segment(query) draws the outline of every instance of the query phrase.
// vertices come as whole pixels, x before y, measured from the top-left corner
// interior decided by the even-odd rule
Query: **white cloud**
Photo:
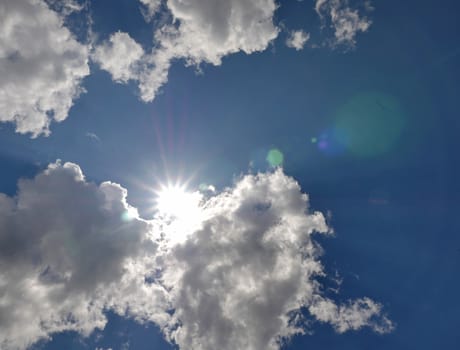
[[[60,13],[65,16],[67,16],[73,13],[82,11],[84,7],[84,5],[75,0],[45,0],[46,3],[51,7],[56,10]]]
[[[296,49],[298,51],[303,49],[305,45],[305,43],[309,40],[310,36],[310,34],[302,30],[298,30],[290,32],[289,36],[286,41],[286,44],[288,47]]]
[[[372,23],[371,20],[364,16],[360,15],[359,10],[350,8],[348,0],[316,0],[315,10],[325,24],[328,20],[334,31],[334,39],[332,42],[332,46],[340,45],[344,45],[348,47],[354,47],[356,44],[356,35],[360,32],[366,32]],[[364,4],[365,11],[368,11],[372,9],[371,3],[367,0]]]
[[[203,225],[186,243],[173,249],[165,258],[164,283],[171,291],[175,312],[168,335],[177,342],[181,348],[206,349],[279,349],[278,340],[303,331],[299,326],[291,322],[291,315],[310,300],[317,291],[317,286],[313,279],[315,275],[322,273],[322,268],[317,258],[318,252],[311,239],[312,232],[328,232],[322,213],[307,213],[307,196],[302,194],[298,185],[293,179],[286,177],[280,170],[272,174],[244,177],[231,189],[211,199],[205,207],[204,216],[208,218]],[[180,325],[177,329],[174,320]]]
[[[369,326],[384,330],[386,319],[380,317],[380,306],[369,299],[365,299],[351,302],[351,307],[336,306],[330,299],[321,304],[316,300],[325,300],[321,295],[321,288],[315,277],[324,274],[319,258],[322,249],[314,242],[312,235],[316,232],[324,234],[330,232],[321,213],[308,211],[308,197],[301,193],[299,185],[279,169],[273,173],[245,176],[232,188],[210,199],[204,206],[202,217],[207,218],[202,225],[183,245],[176,246],[163,257],[165,266],[162,282],[170,292],[175,312],[165,333],[183,349],[190,348],[200,350],[225,349],[279,349],[281,341],[295,334],[304,334],[300,309],[305,306],[318,320],[331,323],[339,332]],[[329,310],[334,307],[340,309],[334,313]]]
[[[159,0],[139,0],[144,7],[144,16],[149,22],[153,15],[162,9],[161,18],[154,28],[154,40],[152,49],[144,52],[140,45],[126,33],[116,33],[106,42],[96,49],[95,61],[105,70],[109,71],[115,81],[124,83],[130,80],[137,81],[141,99],[146,102],[152,101],[168,79],[168,72],[173,61],[182,60],[188,65],[198,66],[203,63],[220,65],[224,56],[239,52],[249,54],[266,50],[269,45],[278,35],[280,29],[273,23],[275,12],[278,6],[274,0],[169,0],[163,3]],[[367,31],[372,22],[357,10],[350,7],[348,0],[316,0],[315,9],[324,25],[328,24],[334,30],[334,38],[328,42],[333,47],[340,45],[350,48],[356,46],[356,34]],[[286,43],[288,46],[301,51],[311,35],[303,30],[291,31]],[[362,10],[369,13],[373,8],[369,1],[363,1]]]
[[[91,132],[87,132],[86,131],[85,136],[95,141],[100,142],[100,138],[95,133]]]
[[[333,301],[319,297],[310,305],[309,309],[310,313],[316,317],[319,321],[331,323],[338,333],[343,333],[349,330],[357,330],[365,326],[371,327],[375,332],[382,333],[388,333],[394,329],[393,323],[387,318],[381,315],[381,305],[368,298],[363,298],[350,302],[345,305],[336,305]]]
[[[184,59],[188,65],[198,65],[204,62],[219,66],[223,57],[241,51],[247,54],[265,50],[271,41],[277,37],[278,30],[273,23],[274,13],[277,7],[274,0],[257,0],[253,1],[239,0],[171,0],[166,3],[171,19],[169,23],[155,29],[155,45],[151,52],[138,60],[136,64],[143,67],[136,78],[139,82],[141,97],[145,102],[153,100],[159,89],[168,80],[168,71],[172,61],[176,59]],[[124,67],[125,75],[118,70],[118,75],[132,77],[129,68],[122,64],[100,66],[112,73],[120,67]],[[112,50],[113,60],[123,60],[123,50]]]
[[[149,236],[150,224],[138,218],[135,210],[126,204],[126,190],[114,183],[104,182],[98,186],[86,181],[79,167],[71,163],[54,163],[32,180],[20,180],[17,197],[12,198],[0,193],[0,349],[24,349],[41,338],[47,338],[50,334],[66,330],[74,330],[88,336],[95,328],[103,328],[106,322],[103,309],[112,309],[121,314],[130,314],[140,320],[147,319],[162,323],[164,305],[156,312],[156,307],[162,303],[161,288],[155,284],[145,285],[143,274],[156,250],[156,246]]]
[[[144,18],[149,21],[153,16],[159,9],[161,5],[161,0],[139,0],[145,7],[146,11],[144,13]]]
[[[14,123],[18,133],[31,133],[33,137],[43,134],[48,134],[51,121],[60,121],[65,120],[74,100],[82,93],[81,80],[90,73],[87,62],[88,48],[75,40],[71,33],[63,24],[63,19],[48,7],[44,1],[22,0],[2,0],[0,6],[0,121]]]
[[[114,81],[124,83],[132,79],[137,79],[139,75],[139,63],[144,54],[143,48],[133,39],[126,33],[116,32],[110,36],[109,40],[96,48],[94,53],[93,58],[102,68],[110,73]]]
[[[0,348],[5,349],[23,349],[39,339],[64,330],[75,330],[87,336],[94,328],[103,328],[106,322],[103,311],[109,309],[142,322],[155,322],[169,340],[178,344],[181,349],[209,350],[214,349],[278,350],[283,339],[306,331],[300,308],[306,310],[319,321],[329,323],[339,332],[369,326],[379,332],[391,331],[392,323],[381,314],[381,306],[368,298],[353,300],[344,305],[337,305],[322,295],[322,287],[315,277],[325,274],[319,259],[323,249],[313,240],[314,233],[323,234],[330,232],[321,213],[308,211],[308,196],[302,193],[298,184],[279,169],[272,173],[243,176],[231,188],[207,198],[201,197],[199,208],[201,223],[173,246],[165,235],[183,235],[184,226],[175,224],[176,219],[159,215],[150,221],[139,218],[136,209],[126,203],[127,191],[118,185],[107,181],[99,185],[86,181],[77,164],[56,162],[33,179],[20,181],[17,196],[13,198],[0,193]]]

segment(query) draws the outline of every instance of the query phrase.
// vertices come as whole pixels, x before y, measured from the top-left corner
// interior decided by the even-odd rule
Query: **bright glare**
[[[156,209],[161,216],[167,218],[168,225],[165,229],[165,232],[167,239],[175,243],[183,241],[194,230],[200,225],[202,218],[200,206],[202,195],[198,192],[190,192],[186,191],[184,186],[163,186],[158,193]]]
[[[199,195],[185,191],[184,187],[176,186],[169,186],[162,188],[158,195],[157,204],[157,208],[160,213],[179,218],[187,217],[191,212],[195,210],[199,203]]]

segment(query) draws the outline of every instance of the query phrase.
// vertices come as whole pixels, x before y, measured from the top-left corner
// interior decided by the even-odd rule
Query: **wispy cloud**
[[[334,47],[341,45],[350,48],[356,47],[356,37],[359,32],[366,32],[372,24],[372,21],[364,15],[360,14],[358,10],[350,7],[348,0],[316,0],[315,9],[322,21],[324,26],[328,25],[331,26],[334,31],[334,39],[329,43]],[[363,1],[364,11],[368,12],[374,9],[369,1]]]
[[[85,136],[95,141],[100,142],[100,139],[95,133],[91,132],[86,132]]]
[[[150,21],[155,13],[158,11],[161,5],[161,0],[139,0],[144,7],[145,11],[143,11],[144,17],[147,21]]]

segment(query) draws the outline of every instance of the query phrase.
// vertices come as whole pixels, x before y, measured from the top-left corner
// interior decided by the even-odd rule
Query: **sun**
[[[162,187],[157,192],[156,207],[158,218],[163,219],[164,223],[165,236],[170,241],[177,243],[185,240],[192,232],[198,228],[202,221],[203,217],[201,204],[203,197],[200,192],[191,192],[186,190],[185,186],[181,185],[168,185]]]
[[[180,219],[189,216],[198,207],[200,199],[200,195],[198,193],[190,192],[186,191],[185,187],[176,185],[172,186],[168,185],[169,186],[163,186],[158,193],[157,202],[157,210],[162,214],[178,218]]]

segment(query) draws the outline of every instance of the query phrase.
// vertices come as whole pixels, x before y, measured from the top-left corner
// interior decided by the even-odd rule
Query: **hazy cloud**
[[[60,121],[65,120],[74,100],[82,93],[81,82],[82,78],[89,74],[89,68],[87,62],[88,48],[76,40],[71,33],[63,24],[63,20],[57,13],[50,9],[44,1],[22,0],[2,0],[0,6],[0,121],[14,123],[18,133],[29,133],[33,136],[49,133],[49,124],[53,121]],[[67,0],[66,4],[74,3]]]

